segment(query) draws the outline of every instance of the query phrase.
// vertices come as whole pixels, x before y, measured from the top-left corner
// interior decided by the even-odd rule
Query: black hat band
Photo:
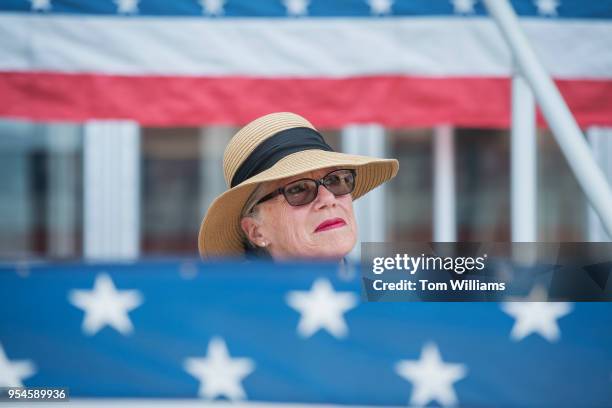
[[[333,151],[333,149],[326,143],[321,134],[313,129],[306,127],[297,127],[284,130],[277,133],[267,139],[256,147],[238,169],[235,173],[231,181],[231,187],[238,185],[244,181],[270,168],[283,158],[289,155],[300,151],[317,149],[327,151]]]

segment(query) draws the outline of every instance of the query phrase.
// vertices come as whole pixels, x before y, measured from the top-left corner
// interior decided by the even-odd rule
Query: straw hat
[[[240,224],[240,217],[244,206],[251,194],[260,183],[277,180],[328,167],[337,167],[355,169],[357,174],[355,188],[352,194],[353,201],[397,174],[399,163],[394,159],[384,159],[333,152],[311,123],[297,114],[282,112],[271,114],[258,118],[245,126],[233,136],[225,150],[223,161],[224,174],[228,189],[212,202],[200,226],[198,245],[201,258],[228,257],[244,255],[243,234]]]

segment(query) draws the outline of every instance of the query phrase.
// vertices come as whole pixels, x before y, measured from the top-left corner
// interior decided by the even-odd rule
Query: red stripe
[[[260,115],[276,111],[292,111],[303,115],[322,128],[336,128],[348,123],[377,122],[392,128],[418,126],[428,126],[443,123],[475,127],[509,127],[510,85],[508,78],[424,78],[393,76],[338,79],[271,79],[236,77],[138,77],[78,74],[38,73],[0,73],[0,116],[41,121],[82,121],[93,118],[128,118],[150,126],[196,126],[206,124],[243,124]],[[577,80],[567,81],[556,82],[580,125],[612,125],[612,81]]]

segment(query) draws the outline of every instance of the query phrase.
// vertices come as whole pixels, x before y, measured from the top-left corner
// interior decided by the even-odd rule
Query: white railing
[[[552,80],[543,67],[519,24],[518,19],[508,0],[483,0],[484,4],[496,23],[509,47],[520,73],[528,83],[559,145],[587,198],[609,234],[612,235],[612,193],[603,173],[596,163],[586,140],[560,93]]]

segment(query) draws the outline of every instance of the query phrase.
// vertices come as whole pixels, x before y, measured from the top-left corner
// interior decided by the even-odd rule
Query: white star
[[[117,12],[121,14],[134,14],[138,13],[138,4],[140,0],[114,0],[114,1],[117,6]]]
[[[424,406],[431,401],[436,401],[443,406],[449,406],[458,403],[457,398],[453,388],[453,383],[465,377],[467,372],[465,365],[461,364],[445,364],[442,360],[438,348],[435,343],[427,343],[423,348],[419,360],[402,360],[397,363],[395,367],[396,373],[400,376],[413,384],[413,390],[410,401],[410,405]]]
[[[31,6],[31,10],[34,11],[49,11],[51,8],[51,0],[30,0]]]
[[[309,0],[282,0],[285,7],[286,7],[288,15],[297,17],[299,16],[303,16],[307,15],[308,11],[307,9],[309,4]]]
[[[542,287],[534,287],[527,299],[532,301],[514,302],[506,302],[502,304],[502,310],[516,319],[511,334],[511,338],[515,341],[521,340],[532,333],[538,333],[550,342],[557,341],[560,337],[560,331],[557,324],[557,320],[571,311],[572,307],[571,303],[561,302],[545,302],[546,297],[546,293]]]
[[[393,2],[393,0],[367,0],[370,7],[370,11],[372,15],[387,15],[391,14]]]
[[[301,317],[297,329],[298,333],[303,337],[310,337],[320,329],[324,329],[337,338],[346,336],[348,332],[348,328],[343,318],[343,314],[357,305],[357,297],[354,293],[348,292],[335,292],[330,282],[326,279],[317,279],[313,284],[310,291],[293,291],[288,294],[286,300],[288,305],[300,313]]]
[[[198,395],[207,399],[213,399],[220,395],[232,400],[246,399],[246,395],[241,383],[244,377],[248,376],[254,369],[255,365],[251,359],[245,358],[236,358],[232,359],[228,352],[226,345],[223,339],[215,336],[209,343],[206,357],[198,358],[191,357],[186,359],[183,366],[185,370],[200,381]]]
[[[35,365],[29,360],[14,361],[14,362],[9,361],[5,353],[1,344],[0,345],[0,387],[23,387],[22,380],[31,376],[36,372]]]
[[[472,14],[475,12],[474,7],[477,0],[450,0],[453,5],[454,9],[454,13],[459,14]]]
[[[219,16],[224,14],[224,8],[225,0],[200,0],[199,3],[202,8],[204,13],[209,16]]]
[[[560,4],[560,2],[556,0],[535,0],[536,7],[538,8],[538,13],[543,16],[557,16],[557,8]]]
[[[93,290],[89,291],[85,290],[72,290],[69,295],[69,301],[75,306],[85,311],[85,317],[82,326],[83,331],[89,335],[93,335],[106,325],[111,326],[124,335],[131,333],[133,330],[133,326],[128,316],[128,312],[137,307],[142,303],[143,299],[139,291],[135,290],[127,290],[117,291],[110,276],[106,274],[101,274],[96,277]]]

